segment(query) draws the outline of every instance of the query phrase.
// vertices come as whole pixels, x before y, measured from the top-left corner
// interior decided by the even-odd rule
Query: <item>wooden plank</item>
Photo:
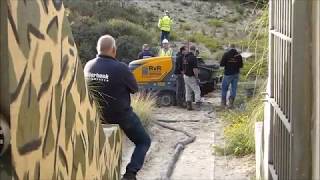
[[[289,42],[292,42],[292,38],[288,36],[286,36],[286,35],[279,32],[275,30],[270,30],[270,34],[271,33],[275,36],[280,38]]]
[[[0,36],[1,34],[0,41],[0,70],[1,74],[0,77],[0,107],[1,113],[5,115],[7,117],[9,117],[10,112],[9,111],[10,102],[9,95],[9,80],[8,73],[9,75],[8,68],[9,65],[8,60],[8,46],[7,41],[8,43],[7,28],[7,10],[6,1],[1,0],[0,5],[0,11],[1,15],[0,20],[0,32],[1,30]]]
[[[320,46],[320,1],[313,1],[313,39],[313,46],[312,44],[313,50],[313,66],[312,64],[313,70],[313,89],[314,105],[313,110],[314,118],[313,116],[314,126],[314,130],[312,135],[313,137],[312,145],[313,145],[312,149],[313,153],[312,152],[313,165],[312,169],[313,173],[313,179],[320,179],[320,90],[319,92],[320,86],[320,50],[319,52]]]
[[[271,164],[269,164],[269,171],[271,175],[272,179],[273,180],[278,180],[278,175],[276,173],[274,166]]]
[[[286,128],[289,133],[293,132],[292,131],[292,128],[290,123],[289,122],[288,118],[286,116],[281,110],[279,106],[275,100],[276,99],[270,98],[268,100],[269,102],[273,107],[275,111]]]
[[[255,125],[255,147],[256,169],[256,179],[263,179],[262,176],[261,166],[263,163],[263,144],[262,146],[263,140],[263,134],[262,136],[263,128],[263,122],[256,122]]]
[[[292,106],[291,117],[292,130],[291,159],[291,178],[294,180],[307,179],[311,179],[311,156],[310,131],[311,97],[310,87],[311,71],[307,68],[311,67],[311,63],[309,43],[311,38],[310,27],[310,4],[311,1],[306,1],[294,0],[293,4],[292,45],[292,82],[291,91],[292,101],[291,108]]]

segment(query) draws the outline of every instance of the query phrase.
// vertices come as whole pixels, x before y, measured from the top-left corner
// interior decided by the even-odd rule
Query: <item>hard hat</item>
[[[165,10],[165,13],[169,13],[169,11],[167,10]]]
[[[168,43],[170,42],[166,39],[165,38],[162,42],[163,44]]]

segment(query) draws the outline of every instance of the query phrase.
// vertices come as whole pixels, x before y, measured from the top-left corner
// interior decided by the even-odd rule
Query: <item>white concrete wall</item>
[[[264,114],[263,131],[263,148],[264,146],[263,153],[263,168],[261,173],[261,177],[257,177],[266,180],[268,180],[268,170],[269,150],[270,130],[270,125],[271,113],[270,115],[271,109],[271,104],[266,101],[264,104],[265,104]],[[272,95],[271,80],[272,77],[270,75],[272,66],[270,62],[269,61],[268,72],[269,76],[268,77],[267,89],[266,90],[267,94],[266,98],[270,97]],[[273,25],[273,17],[274,11],[269,7],[269,28],[270,30]],[[271,42],[271,38],[269,38],[269,59],[273,58],[273,54],[271,44],[274,42]],[[272,0],[269,1],[269,6],[272,6],[271,5]]]
[[[312,21],[313,27],[313,45],[312,43],[313,51],[313,90],[314,94],[313,111],[312,131],[313,159],[313,179],[315,180],[319,180],[320,178],[320,51],[320,1],[318,0],[313,0],[313,23]]]

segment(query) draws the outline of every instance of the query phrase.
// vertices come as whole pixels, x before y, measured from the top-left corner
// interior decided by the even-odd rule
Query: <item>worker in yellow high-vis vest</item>
[[[167,11],[166,10],[164,16],[159,19],[158,26],[161,31],[160,43],[161,41],[161,44],[164,39],[165,39],[169,40],[170,30],[171,32],[171,27],[173,23],[173,21],[169,16],[169,12]]]
[[[173,52],[174,51],[170,48],[169,41],[166,39],[165,38],[162,42],[162,47],[159,52],[159,56],[161,57],[166,56],[172,56]]]

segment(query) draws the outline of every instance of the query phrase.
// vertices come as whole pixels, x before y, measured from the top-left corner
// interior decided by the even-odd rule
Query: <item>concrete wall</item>
[[[313,92],[314,99],[313,106],[313,114],[312,116],[313,120],[312,129],[313,161],[313,179],[320,179],[320,1],[316,0],[313,0],[313,17],[312,21],[313,27],[313,43],[312,41],[313,57]]]
[[[8,38],[6,43],[8,48],[7,56],[2,54],[1,59],[8,59],[8,65],[1,64],[1,78],[8,82],[8,92],[0,95],[4,99],[9,99],[9,114],[8,118],[11,126],[11,155],[13,167],[12,179],[98,179],[115,180],[119,178],[121,150],[121,136],[118,126],[111,126],[104,132],[100,122],[99,114],[93,101],[90,97],[85,83],[82,66],[77,51],[63,5],[61,0],[0,0],[8,8],[6,17],[8,33],[1,32],[1,39]],[[1,107],[5,106],[4,101],[0,101]],[[0,177],[1,180],[6,178]]]

